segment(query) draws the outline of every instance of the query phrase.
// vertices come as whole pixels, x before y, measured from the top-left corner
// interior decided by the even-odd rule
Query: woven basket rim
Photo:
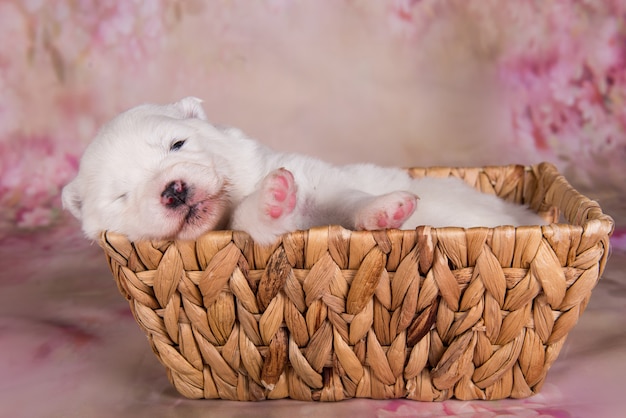
[[[590,199],[574,189],[558,170],[555,165],[549,162],[542,162],[537,164],[524,166],[519,164],[497,165],[452,167],[456,170],[470,170],[480,172],[486,172],[490,170],[495,170],[522,167],[525,172],[534,172],[545,173],[554,183],[558,183],[558,187],[569,187],[568,192],[579,200],[578,205],[583,204],[589,207],[587,216],[578,224],[560,221],[552,222],[548,225],[533,225],[513,227],[517,229],[528,229],[549,227],[561,229],[578,233],[588,225],[593,222],[598,230],[596,234],[603,236],[606,235],[610,236],[614,233],[615,224],[614,219],[609,215],[604,213],[598,202]],[[337,236],[344,236],[353,235],[352,239],[360,235],[367,236],[379,233],[379,230],[367,231],[359,231],[347,229],[337,225],[314,226],[305,230],[296,230],[288,232],[284,235],[304,233],[312,234],[327,233],[328,229],[342,230],[344,233]],[[426,227],[434,233],[455,233],[459,231],[468,231],[482,229],[493,230],[509,226],[486,227],[482,226],[466,228],[453,226],[433,227],[426,225],[421,225],[415,228],[408,228],[388,229],[387,232],[400,231],[410,231],[420,228]],[[216,236],[235,233],[247,236],[248,240],[252,240],[246,232],[229,229],[207,231],[197,238]],[[126,239],[130,242],[125,235],[114,231],[101,231],[100,245],[106,244],[106,236],[113,237],[117,240]],[[410,172],[416,170],[436,171],[450,169],[450,167],[440,166],[431,166],[427,167],[405,167]],[[170,242],[178,240],[171,239],[146,239],[140,241],[161,242]],[[280,239],[275,243],[269,246],[274,246],[279,243]]]

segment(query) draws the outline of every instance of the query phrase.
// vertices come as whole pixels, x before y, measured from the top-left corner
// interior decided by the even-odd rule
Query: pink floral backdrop
[[[622,0],[589,1],[559,0],[536,2],[503,2],[496,0],[346,0],[338,1],[294,0],[234,1],[132,0],[4,0],[0,2],[0,214],[0,237],[77,225],[61,210],[59,192],[76,171],[81,152],[102,123],[123,109],[145,101],[173,101],[190,94],[202,98],[211,120],[236,126],[277,149],[310,153],[334,162],[370,161],[390,165],[473,165],[553,161],[576,187],[598,200],[622,227],[618,214],[624,212],[626,150],[626,3]],[[624,246],[624,234],[618,230],[614,242]]]
[[[208,407],[215,416],[379,416],[537,417],[624,416],[623,377],[626,373],[623,323],[626,225],[626,0],[7,0],[0,0],[0,375],[0,416],[143,416],[204,415]],[[606,271],[577,327],[572,331],[541,392],[529,399],[482,402],[353,401],[311,406],[287,401],[265,404],[185,401],[176,395],[111,279],[99,247],[83,238],[77,222],[61,208],[60,190],[75,174],[81,154],[101,124],[124,109],[140,103],[173,101],[190,94],[201,98],[211,121],[236,126],[276,149],[308,153],[338,163],[366,161],[395,166],[464,165],[553,162],[580,191],[593,198],[616,220],[612,255]]]

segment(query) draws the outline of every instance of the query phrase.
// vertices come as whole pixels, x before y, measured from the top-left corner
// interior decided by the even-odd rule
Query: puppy
[[[199,99],[188,97],[178,102],[165,105],[144,104],[124,112],[105,125],[84,152],[77,177],[62,190],[63,206],[81,221],[85,234],[94,240],[102,229],[126,234],[131,240],[150,239],[194,239],[208,230],[228,228],[247,231],[257,243],[270,244],[285,232],[321,225],[337,224],[350,229],[370,230],[390,228],[413,228],[419,225],[468,227],[483,226],[544,224],[540,217],[525,208],[476,191],[458,179],[411,178],[405,170],[365,164],[359,165],[336,166],[302,155],[277,153],[246,137],[239,130],[219,128],[208,122]]]

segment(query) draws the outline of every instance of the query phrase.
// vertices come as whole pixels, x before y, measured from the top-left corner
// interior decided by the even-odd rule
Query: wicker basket
[[[131,310],[176,389],[185,397],[251,400],[286,398],[320,401],[336,401],[356,397],[384,399],[403,398],[426,401],[515,398],[529,397],[539,391],[569,332],[581,315],[605,266],[613,222],[596,203],[576,192],[552,165],[410,169],[412,176],[457,176],[484,192],[495,193],[506,200],[528,204],[553,224],[545,226],[481,228],[464,229],[420,227],[416,229],[355,232],[333,226],[289,233],[271,248],[254,244],[247,234],[234,231],[213,231],[192,242],[164,241],[129,242],[124,236],[104,232],[100,240],[121,293],[129,300]]]

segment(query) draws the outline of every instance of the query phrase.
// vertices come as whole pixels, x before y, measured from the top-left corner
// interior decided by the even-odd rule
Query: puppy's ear
[[[80,220],[82,217],[82,199],[78,184],[77,179],[75,179],[64,187],[62,191],[62,201],[63,207],[71,212],[73,216]]]
[[[205,113],[201,106],[202,100],[198,98],[194,97],[187,97],[173,104],[179,109],[183,112],[184,118],[195,118],[204,120],[208,120]]]

